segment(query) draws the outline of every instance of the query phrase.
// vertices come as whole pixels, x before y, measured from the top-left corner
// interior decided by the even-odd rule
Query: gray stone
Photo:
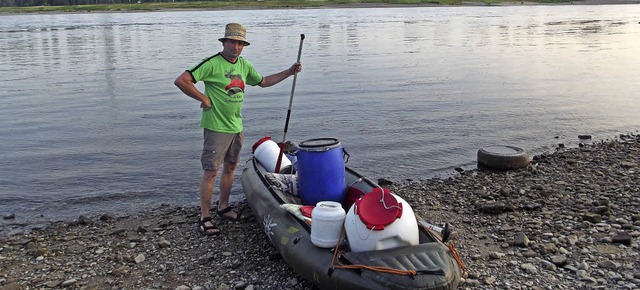
[[[502,258],[506,256],[506,254],[498,252],[492,252],[489,254],[489,258],[495,260],[501,259]]]
[[[288,286],[292,286],[291,287],[295,286],[299,284],[298,280],[294,277],[290,279],[286,282],[287,287]]]
[[[579,269],[580,269],[584,270],[589,271],[591,267],[590,267],[588,263],[584,261],[583,261],[579,263],[578,268]]]
[[[569,271],[573,273],[575,273],[579,270],[577,268],[571,265],[567,265],[569,264],[566,265],[563,267],[564,269]]]
[[[80,217],[79,215],[78,221],[77,221],[79,225],[92,225],[93,223],[93,222],[90,218],[83,215],[81,215]]]
[[[568,260],[566,255],[558,255],[552,257],[551,262],[555,265],[559,267],[563,267],[568,264]]]
[[[529,274],[534,274],[534,275],[538,273],[538,270],[533,264],[529,263],[525,263],[520,265],[520,268]]]
[[[557,270],[557,266],[552,262],[544,260],[542,260],[541,263],[542,263],[545,270],[551,271],[555,272]]]
[[[467,277],[471,279],[477,279],[481,276],[480,275],[478,272],[472,271],[467,272],[468,276]]]
[[[613,271],[609,271],[607,274],[608,278],[615,281],[621,280],[624,278],[618,273]]]
[[[576,245],[576,244],[579,240],[577,236],[575,235],[571,235],[567,237],[568,239],[569,244],[572,245]]]
[[[63,282],[62,282],[60,286],[63,287],[68,287],[77,283],[77,279],[73,278],[72,278],[68,280],[67,280]]]
[[[604,259],[606,260],[599,260],[597,264],[599,268],[608,269],[613,269],[618,268],[618,264],[617,266],[615,263],[608,259]]]
[[[54,280],[56,281],[50,281],[45,283],[45,286],[49,288],[54,288],[62,284],[63,281],[59,280]]]
[[[631,245],[632,238],[631,237],[628,232],[620,231],[622,232],[618,232],[615,236],[612,237],[612,242],[614,243],[618,243],[623,244],[628,246]]]
[[[115,269],[110,273],[113,275],[122,275],[128,273],[130,268],[128,268],[130,267],[125,265],[120,267],[116,269]]]
[[[556,245],[552,243],[548,243],[544,245],[543,246],[543,251],[548,254],[551,254],[556,253],[557,249]]]
[[[0,289],[5,290],[19,290],[23,289],[21,285],[15,282],[12,282],[2,286]]]
[[[100,285],[97,283],[89,283],[88,285],[82,286],[78,289],[81,290],[96,290],[100,289]]]
[[[134,259],[135,263],[138,264],[139,264],[145,261],[145,257],[144,254],[138,254]]]
[[[523,251],[522,255],[527,258],[532,258],[537,256],[538,255],[535,251],[529,250],[524,252]]]
[[[240,281],[236,282],[236,283],[233,288],[235,289],[242,290],[246,288],[247,287],[247,283],[244,281]]]
[[[463,285],[476,286],[480,286],[481,284],[482,283],[478,280],[476,279],[466,279],[463,284]]]
[[[587,276],[580,279],[583,281],[585,281],[591,284],[597,284],[600,282],[597,279],[589,276]]]
[[[581,279],[583,279],[589,277],[589,275],[588,271],[587,271],[583,269],[579,269],[576,273],[576,276]]]
[[[601,215],[597,214],[589,213],[587,213],[582,216],[583,221],[584,220],[594,224],[596,223],[600,223],[602,220],[602,219]]]
[[[158,246],[161,248],[167,248],[171,246],[171,243],[168,241],[167,241],[165,237],[160,237],[158,242]]]
[[[517,235],[514,238],[514,246],[521,247],[528,247],[528,246],[530,242],[528,238],[525,234],[522,233]]]
[[[636,163],[630,162],[622,162],[620,163],[621,167],[628,169],[630,168],[634,168],[638,166]]]

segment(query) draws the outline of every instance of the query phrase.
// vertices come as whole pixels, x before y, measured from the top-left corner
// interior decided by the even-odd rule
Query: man
[[[240,56],[244,47],[250,45],[246,38],[246,30],[242,25],[235,23],[226,24],[225,36],[219,39],[223,46],[222,51],[192,67],[177,77],[174,83],[183,93],[199,102],[202,109],[201,126],[204,130],[204,142],[201,161],[204,172],[200,184],[200,196],[201,214],[199,222],[199,230],[204,235],[214,235],[220,233],[220,229],[214,225],[209,213],[214,183],[220,164],[224,163],[220,181],[220,193],[216,213],[223,219],[237,220],[241,217],[229,205],[229,197],[243,142],[243,130],[241,110],[244,97],[245,84],[253,86],[268,87],[276,84],[300,71],[302,67],[300,63],[295,63],[286,70],[264,77],[256,71],[251,63]],[[198,81],[204,81],[205,87],[204,94],[197,89],[195,85]]]

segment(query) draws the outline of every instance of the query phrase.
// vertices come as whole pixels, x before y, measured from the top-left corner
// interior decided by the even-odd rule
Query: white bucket
[[[315,246],[325,248],[331,248],[335,247],[339,240],[345,217],[345,212],[340,203],[332,201],[322,201],[317,203],[315,207],[312,211],[311,240]]]
[[[278,157],[280,153],[280,147],[268,136],[261,139],[253,145],[253,152],[255,157],[259,162],[269,172],[275,172],[275,169]],[[287,167],[291,166],[290,160],[283,153],[281,162],[280,171],[281,173]]]
[[[389,224],[384,226],[382,230],[377,230],[374,228],[369,228],[363,223],[358,214],[355,213],[357,204],[354,204],[349,210],[345,219],[345,228],[351,251],[358,252],[389,249],[404,246],[419,244],[419,231],[416,219],[412,209],[408,203],[403,199],[395,194],[390,194],[396,198],[398,204],[401,204],[402,210],[401,216]],[[366,209],[358,209],[361,211]]]

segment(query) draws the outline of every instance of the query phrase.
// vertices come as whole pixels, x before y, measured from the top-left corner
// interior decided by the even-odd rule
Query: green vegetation
[[[474,2],[487,5],[500,3],[504,2],[509,3],[517,3],[521,1],[501,0],[263,0],[259,1],[255,0],[241,1],[209,1],[187,2],[183,0],[178,0],[181,2],[153,2],[147,3],[143,0],[139,4],[137,0],[131,0],[127,3],[111,4],[67,5],[47,5],[16,7],[0,7],[0,13],[75,12],[110,11],[150,11],[166,9],[222,9],[226,8],[230,9],[237,8],[292,8],[317,7],[335,5],[378,4],[411,5],[431,4],[446,5],[458,5],[464,2]],[[534,2],[551,3],[567,2],[571,0],[534,0]]]

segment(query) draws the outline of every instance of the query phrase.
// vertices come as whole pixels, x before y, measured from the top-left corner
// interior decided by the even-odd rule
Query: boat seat
[[[418,272],[418,275],[423,274],[428,274],[440,276],[445,276],[446,272],[452,271],[451,257],[446,247],[441,244],[437,243],[426,243],[413,246],[402,247],[390,249],[359,252],[347,252],[342,255],[351,263],[370,266],[376,266],[402,270],[414,270]]]

